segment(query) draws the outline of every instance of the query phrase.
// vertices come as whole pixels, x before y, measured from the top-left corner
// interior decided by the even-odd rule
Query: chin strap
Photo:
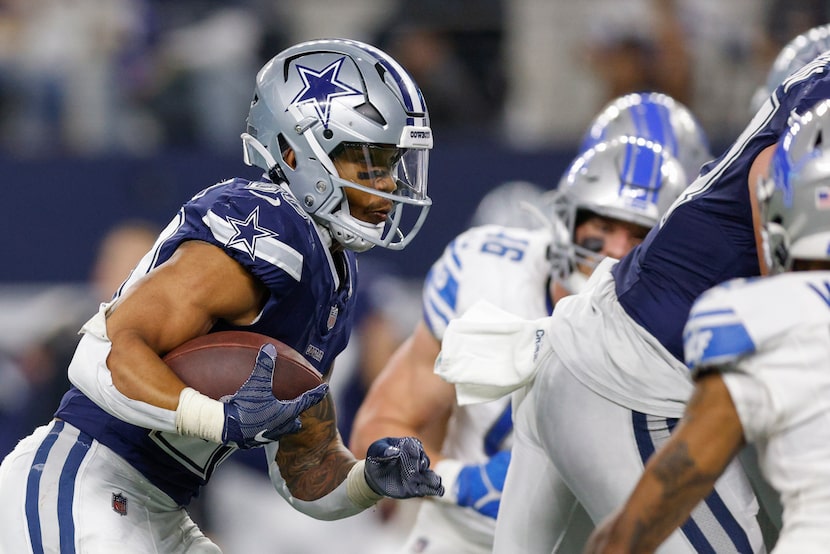
[[[384,226],[383,222],[377,225],[361,221],[351,215],[347,198],[344,193],[341,201],[339,210],[326,216],[324,225],[329,229],[332,237],[340,243],[344,248],[357,252],[364,252],[376,246],[373,242],[366,239],[354,231],[356,227],[364,235],[368,235],[378,240],[382,237]]]

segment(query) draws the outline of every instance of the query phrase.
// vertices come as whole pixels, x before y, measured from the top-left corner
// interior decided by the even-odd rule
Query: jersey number
[[[497,234],[488,235],[481,247],[481,252],[504,257],[509,260],[518,262],[522,260],[529,241],[513,238],[502,232]]]

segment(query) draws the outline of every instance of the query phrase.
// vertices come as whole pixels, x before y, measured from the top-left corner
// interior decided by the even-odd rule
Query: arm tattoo
[[[276,460],[280,468],[280,472],[294,497],[303,500],[314,500],[326,495],[337,487],[343,481],[356,460],[343,444],[337,429],[334,405],[330,397],[326,397],[323,401],[301,414],[302,428],[299,433],[281,438]]]
[[[655,459],[652,474],[661,486],[662,491],[659,508],[643,514],[635,521],[629,545],[633,552],[648,546],[655,548],[664,540],[663,529],[673,528],[684,523],[693,507],[689,505],[696,498],[700,498],[713,487],[718,475],[705,473],[697,467],[694,459],[689,453],[688,445],[681,440],[664,451]]]

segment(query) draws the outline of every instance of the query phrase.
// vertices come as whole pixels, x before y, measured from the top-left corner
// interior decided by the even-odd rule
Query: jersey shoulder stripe
[[[451,319],[456,317],[459,283],[462,264],[457,252],[457,242],[460,238],[455,238],[446,248],[442,256],[433,264],[426,277],[422,292],[422,304],[423,318],[434,337],[442,337],[445,330]]]
[[[278,234],[259,224],[259,209],[257,205],[244,221],[238,220],[230,216],[221,217],[209,209],[202,219],[217,241],[229,248],[233,248],[246,253],[253,259],[259,259],[278,267],[284,271],[297,281],[302,280],[303,255],[294,248],[278,239]],[[253,230],[249,237],[244,236],[243,226],[251,226]]]
[[[706,366],[727,364],[755,351],[756,347],[748,332],[733,309],[726,307],[722,307],[717,309],[705,310],[694,309],[684,330],[684,352],[687,365],[691,368]]]
[[[276,184],[267,182],[251,182],[240,179],[227,181],[220,187],[212,187],[201,193],[185,206],[186,213],[192,217],[200,219],[207,232],[206,237],[225,249],[238,261],[261,277],[264,273],[269,273],[268,266],[278,268],[296,282],[302,281],[307,256],[319,241],[312,221],[296,204],[296,200],[288,189]]]
[[[694,304],[684,331],[684,349],[687,365],[694,367],[726,364],[764,348],[780,337],[795,332],[799,329],[817,326],[830,326],[830,271],[784,273],[775,277],[733,280],[713,288],[702,295]]]

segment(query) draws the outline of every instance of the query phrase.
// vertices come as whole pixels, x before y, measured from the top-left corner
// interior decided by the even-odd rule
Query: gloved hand
[[[441,496],[444,492],[440,477],[429,468],[429,460],[420,441],[412,436],[403,438],[389,438],[379,439],[370,445],[365,462],[364,473],[367,483],[374,492],[381,495],[398,499],[414,497],[433,496]]]
[[[455,489],[458,505],[472,508],[484,515],[496,519],[505,479],[512,453],[508,450],[499,452],[493,456],[485,464],[463,466],[456,480]]]
[[[298,415],[320,402],[328,392],[328,385],[324,383],[292,400],[282,401],[274,397],[272,391],[272,382],[277,353],[274,345],[266,344],[259,351],[252,374],[236,393],[221,399],[224,403],[225,423],[222,435],[223,444],[234,443],[242,449],[256,448],[277,440],[284,435],[298,432],[302,426]]]

